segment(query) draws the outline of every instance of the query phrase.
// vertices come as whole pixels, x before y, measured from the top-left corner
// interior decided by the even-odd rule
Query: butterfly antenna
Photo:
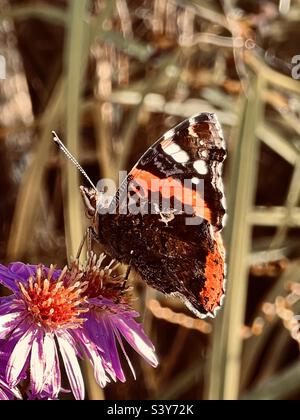
[[[65,154],[68,158],[76,167],[83,175],[88,181],[95,191],[97,191],[97,189],[96,187],[90,178],[82,167],[76,159],[66,147],[60,139],[55,131],[52,131],[54,141]]]

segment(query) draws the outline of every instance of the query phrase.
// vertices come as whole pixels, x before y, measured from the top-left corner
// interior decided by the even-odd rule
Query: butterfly
[[[145,153],[130,172],[114,196],[105,199],[105,191],[81,187],[81,191],[88,214],[92,219],[93,234],[111,257],[132,267],[148,285],[166,294],[179,297],[198,318],[214,317],[222,303],[225,283],[225,253],[221,235],[226,215],[226,208],[222,176],[223,164],[226,157],[226,147],[221,128],[216,116],[210,113],[202,113],[184,121],[170,130],[157,140]]]

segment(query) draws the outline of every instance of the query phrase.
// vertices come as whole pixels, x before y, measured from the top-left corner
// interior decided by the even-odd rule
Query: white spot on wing
[[[167,145],[168,146],[163,146],[163,148],[164,152],[168,154],[169,155],[173,155],[171,154],[176,153],[180,151],[181,151],[181,149],[179,145],[173,142]]]
[[[174,129],[171,129],[164,134],[164,139],[168,139],[174,137],[176,132],[175,131]]]
[[[198,173],[202,175],[206,175],[208,171],[207,168],[206,162],[203,160],[196,160],[193,165],[195,169]]]
[[[175,153],[171,155],[174,160],[179,163],[187,163],[189,160],[189,155],[185,151],[181,149],[180,151]]]
[[[200,179],[196,177],[193,177],[191,180],[192,183],[196,185],[200,183]]]
[[[161,144],[163,151],[174,159],[176,162],[181,163],[186,163],[189,161],[189,157],[188,153],[181,148],[178,144],[174,142],[170,139],[165,139]]]

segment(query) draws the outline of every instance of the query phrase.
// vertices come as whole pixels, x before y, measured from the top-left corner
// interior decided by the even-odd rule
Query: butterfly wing
[[[168,132],[149,148],[135,166],[111,203],[108,211],[100,212],[99,229],[99,238],[111,255],[121,261],[132,264],[146,282],[162,292],[179,296],[198,317],[214,316],[224,293],[224,250],[220,233],[224,223],[225,205],[222,176],[222,167],[226,154],[225,144],[219,123],[213,114],[203,113],[183,122]]]

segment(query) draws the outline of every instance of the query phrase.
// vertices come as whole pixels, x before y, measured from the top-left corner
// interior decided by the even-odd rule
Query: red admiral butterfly
[[[117,193],[107,205],[103,202],[101,192],[80,187],[88,211],[88,215],[93,218],[93,227],[96,238],[104,247],[107,253],[119,261],[133,266],[147,284],[164,293],[179,297],[194,314],[201,318],[209,316],[214,317],[222,302],[224,290],[225,253],[220,232],[223,228],[225,212],[225,201],[222,178],[223,162],[226,156],[226,149],[221,128],[214,114],[203,113],[184,121],[169,131],[148,149],[129,174]],[[127,211],[133,203],[131,210],[137,208],[137,203],[134,198],[138,197],[140,206],[139,211]],[[205,185],[201,192],[196,188],[199,183]],[[153,203],[153,196],[156,192],[158,199]],[[124,191],[127,208],[124,212]],[[170,185],[169,189],[165,188],[166,184]],[[190,181],[187,187],[186,180]]]

